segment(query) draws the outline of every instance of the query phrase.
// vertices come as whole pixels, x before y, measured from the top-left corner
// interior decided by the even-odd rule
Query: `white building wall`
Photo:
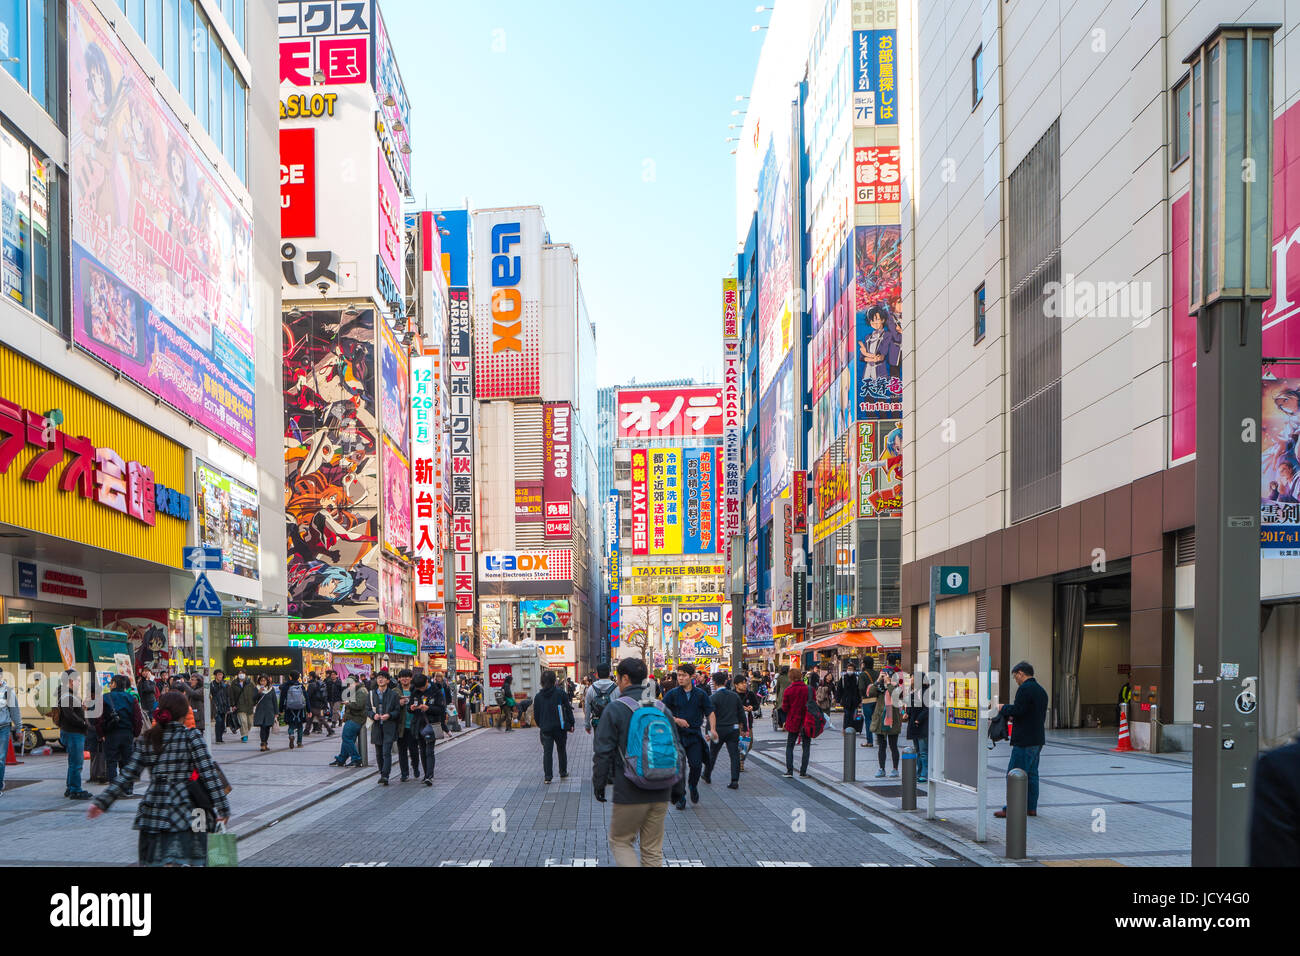
[[[569,244],[545,244],[541,250],[542,286],[542,330],[541,341],[542,363],[542,395],[546,402],[577,402],[577,259]]]

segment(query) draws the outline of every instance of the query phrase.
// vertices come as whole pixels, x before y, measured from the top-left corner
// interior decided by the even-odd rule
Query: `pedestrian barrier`
[[[901,776],[902,784],[901,809],[905,811],[911,811],[916,809],[916,793],[917,769],[916,754],[911,751],[902,755],[902,771]]]
[[[1024,859],[1026,855],[1027,831],[1028,776],[1023,769],[1016,768],[1007,773],[1006,836],[1006,858],[1011,859]]]
[[[1120,714],[1120,720],[1117,745],[1112,752],[1135,752],[1130,741],[1130,735],[1127,717],[1125,710],[1121,707]]]
[[[843,769],[843,782],[856,782],[856,751],[854,745],[856,738],[856,730],[852,727],[847,727],[843,735],[844,740]]]

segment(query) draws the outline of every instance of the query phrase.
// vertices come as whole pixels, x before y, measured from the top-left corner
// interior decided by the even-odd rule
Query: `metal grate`
[[[987,592],[982,591],[976,594],[975,625],[975,633],[984,633],[988,631],[987,598]]]
[[[1194,527],[1188,527],[1177,532],[1175,545],[1177,566],[1193,565],[1196,560],[1196,531]]]
[[[1010,258],[1011,438],[1011,519],[1016,523],[1060,506],[1061,464],[1061,328],[1059,316],[1048,316],[1046,286],[1061,279],[1059,117],[1010,176]]]

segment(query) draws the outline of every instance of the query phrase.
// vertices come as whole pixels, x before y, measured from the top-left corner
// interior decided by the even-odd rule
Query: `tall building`
[[[281,243],[279,251],[283,301],[283,442],[289,587],[289,643],[304,650],[304,667],[352,670],[414,664],[418,656],[412,499],[410,367],[421,316],[408,314],[406,226],[401,205],[411,195],[410,106],[378,4],[322,4],[299,0],[283,0],[277,5],[280,66]],[[436,342],[441,323],[428,321],[424,342]]]
[[[576,676],[591,670],[604,637],[604,499],[598,488],[595,438],[597,434],[596,341],[580,283],[578,258],[570,245],[551,241],[538,205],[475,210],[470,214],[472,243],[473,380],[477,411],[474,488],[477,495],[475,522],[480,646],[507,640],[516,642],[528,634],[544,645],[552,666]]]
[[[915,335],[904,337],[909,394],[904,423],[906,461],[903,540],[904,645],[909,657],[926,653],[929,567],[938,564],[970,565],[970,594],[938,604],[939,633],[989,631],[995,669],[1028,659],[1051,699],[1049,720],[1058,727],[1114,723],[1119,692],[1132,686],[1132,741],[1141,749],[1189,749],[1194,721],[1194,668],[1196,319],[1189,316],[1189,210],[1192,89],[1185,59],[1222,23],[1274,22],[1273,163],[1273,200],[1274,295],[1263,307],[1265,357],[1300,357],[1300,263],[1293,148],[1300,134],[1299,18],[1295,5],[1260,7],[1242,0],[1194,0],[1179,4],[1136,3],[1119,18],[1095,5],[981,3],[954,9],[922,5],[915,27],[916,77],[911,132],[917,151],[906,161],[903,221],[904,312],[916,315]],[[1257,686],[1261,745],[1278,742],[1294,730],[1300,603],[1300,563],[1267,537],[1262,550],[1261,663]],[[1287,479],[1294,469],[1295,366],[1276,363],[1263,370],[1261,440],[1239,453],[1261,454],[1262,523],[1286,528],[1296,522]]]
[[[264,523],[276,529],[283,510],[283,464],[278,448],[278,231],[274,164],[249,161],[275,152],[276,104],[272,93],[276,30],[273,7],[209,0],[174,0],[165,4],[72,0],[6,5],[0,15],[5,54],[0,82],[0,196],[4,221],[0,343],[0,620],[9,625],[72,624],[125,632],[133,660],[112,662],[113,669],[132,670],[146,663],[177,669],[222,662],[231,643],[284,643],[285,566],[278,534],[260,535]],[[207,591],[209,662],[199,654],[201,622],[183,611],[195,577],[183,570],[181,548],[198,543],[222,549],[220,567],[207,572],[216,596]]]

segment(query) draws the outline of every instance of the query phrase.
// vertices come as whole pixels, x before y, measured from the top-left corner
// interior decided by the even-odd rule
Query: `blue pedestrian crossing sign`
[[[221,616],[223,612],[221,599],[209,581],[205,573],[200,573],[196,580],[193,588],[187,598],[185,606],[186,614],[192,616]]]

